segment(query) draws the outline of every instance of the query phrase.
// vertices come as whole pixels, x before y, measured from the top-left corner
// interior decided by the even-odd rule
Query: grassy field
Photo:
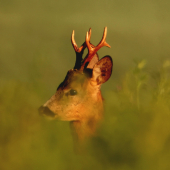
[[[20,0],[9,0],[7,1],[0,1],[0,169],[3,170],[47,170],[65,170],[69,169],[78,170],[95,169],[104,170],[166,170],[170,169],[170,56],[170,1],[163,0],[133,1],[118,0],[94,1],[95,0],[79,1],[75,0],[71,1],[66,0],[60,1],[30,0],[32,1]],[[102,48],[98,53],[100,58],[107,54],[112,56],[114,64],[112,76],[109,81],[102,86],[102,92],[104,97],[105,113],[105,117],[96,137],[89,141],[86,151],[83,155],[76,155],[73,150],[73,143],[68,122],[51,121],[39,116],[37,109],[55,92],[58,85],[64,78],[68,70],[74,67],[75,59],[75,54],[70,41],[72,30],[75,29],[75,38],[78,45],[80,45],[84,42],[86,33],[91,26],[92,32],[91,42],[95,45],[100,41],[105,26],[108,27],[107,41],[112,48]]]

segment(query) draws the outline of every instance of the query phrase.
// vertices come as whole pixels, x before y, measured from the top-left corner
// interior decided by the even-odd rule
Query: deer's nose
[[[38,110],[40,115],[45,115],[51,117],[55,117],[55,114],[47,107],[41,106],[41,108],[40,106]]]

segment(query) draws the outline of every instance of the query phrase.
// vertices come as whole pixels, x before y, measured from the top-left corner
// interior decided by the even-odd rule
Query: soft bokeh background
[[[100,0],[96,1],[92,0],[81,1],[73,0],[72,1],[66,0],[59,1],[55,0],[0,0],[0,170],[36,170],[79,169],[136,170],[144,170],[148,169],[152,170],[170,170],[170,79],[169,75],[170,71],[170,1],[164,0],[128,0]],[[75,54],[69,39],[74,28],[75,32],[75,38],[78,45],[80,45],[84,42],[86,32],[91,26],[92,32],[91,42],[95,45],[100,41],[105,25],[108,29],[107,42],[111,45],[111,49],[104,47],[98,53],[100,58],[108,54],[112,56],[114,63],[114,67],[112,76],[109,81],[102,86],[102,90],[105,101],[105,119],[98,132],[98,137],[90,141],[83,155],[75,155],[73,149],[73,144],[68,122],[53,121],[49,121],[38,115],[37,109],[42,104],[54,93],[59,83],[64,79],[66,72],[74,66],[75,60]]]

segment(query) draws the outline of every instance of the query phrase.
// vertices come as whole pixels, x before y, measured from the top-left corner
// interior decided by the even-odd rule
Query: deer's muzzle
[[[40,115],[43,115],[53,118],[56,116],[49,108],[45,106],[46,107],[42,106],[38,109]]]

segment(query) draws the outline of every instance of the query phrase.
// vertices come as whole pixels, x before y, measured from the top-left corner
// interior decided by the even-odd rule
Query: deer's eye
[[[70,95],[73,96],[77,94],[77,91],[73,89],[70,90]]]

